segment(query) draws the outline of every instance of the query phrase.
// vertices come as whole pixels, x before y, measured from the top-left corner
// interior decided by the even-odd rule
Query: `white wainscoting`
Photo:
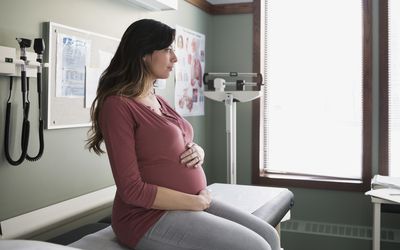
[[[0,239],[14,239],[23,238],[38,234],[52,229],[95,212],[106,208],[112,206],[112,205],[116,190],[116,186],[111,186],[106,188],[96,191],[68,200],[43,208],[5,220],[0,222]]]

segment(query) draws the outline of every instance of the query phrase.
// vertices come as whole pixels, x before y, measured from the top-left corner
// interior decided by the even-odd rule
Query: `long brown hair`
[[[99,81],[96,96],[90,110],[92,125],[88,133],[89,137],[86,144],[87,148],[91,151],[92,150],[99,155],[105,151],[100,147],[104,139],[102,135],[98,120],[100,111],[105,100],[108,96],[115,95],[130,97],[137,97],[149,90],[152,86],[148,84],[150,76],[150,72],[143,59],[145,55],[151,54],[156,50],[160,50],[166,48],[172,44],[175,36],[175,30],[168,26],[158,21],[150,19],[142,19],[133,23],[128,27],[123,36],[115,54],[108,67],[103,73]]]

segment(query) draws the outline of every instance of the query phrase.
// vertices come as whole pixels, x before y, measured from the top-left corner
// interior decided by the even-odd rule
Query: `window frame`
[[[337,178],[330,178],[306,175],[299,176],[280,174],[268,174],[265,176],[260,176],[260,166],[262,157],[260,147],[262,138],[261,129],[261,120],[262,116],[261,111],[261,99],[253,100],[252,111],[252,184],[256,185],[273,186],[294,187],[324,189],[342,190],[351,191],[365,191],[370,189],[370,185],[372,164],[372,0],[361,0],[363,12],[363,81],[363,132],[362,177],[360,181],[345,180]],[[260,0],[254,0],[253,17],[253,72],[263,72],[261,52],[262,50],[262,29],[264,20],[263,16],[265,12]]]
[[[388,14],[388,0],[381,0],[379,3],[379,52],[380,50],[379,59],[379,67],[380,72],[379,77],[379,146],[379,174],[384,175],[389,175],[389,67],[389,53],[388,55],[389,44],[388,35],[389,37],[388,23],[389,19]]]

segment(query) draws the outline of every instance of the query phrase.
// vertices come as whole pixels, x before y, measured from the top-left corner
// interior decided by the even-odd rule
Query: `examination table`
[[[267,222],[273,226],[279,231],[279,222],[290,219],[290,210],[294,203],[293,193],[285,188],[264,187],[244,185],[221,184],[217,183],[207,187],[211,190],[213,199],[222,201],[238,208],[246,212],[251,213]],[[39,248],[34,247],[41,242],[25,241],[27,247],[21,248],[24,243],[23,240],[0,241],[0,249],[6,245],[8,250],[19,249],[48,249],[61,250],[62,245],[70,247],[65,249],[73,249],[75,248],[87,250],[127,250],[129,249],[117,243],[116,237],[112,230],[110,216],[95,223],[85,225],[49,240],[48,243],[42,243],[49,245]]]
[[[264,187],[241,185],[221,184],[217,183],[209,186],[213,198],[227,203],[252,214],[266,221],[279,230],[279,224],[282,220],[286,220],[290,218],[290,209],[294,204],[292,192],[285,188],[280,188]],[[85,226],[79,229],[66,234],[54,239],[52,242],[60,244],[68,244],[68,246],[87,250],[92,250],[107,249],[111,250],[129,249],[118,244],[110,225],[106,225],[111,221],[104,220],[96,224]],[[104,228],[92,234],[88,234],[82,238],[70,244],[71,240],[75,240],[79,237],[82,237],[79,232],[89,232],[91,227],[95,230],[104,227]]]

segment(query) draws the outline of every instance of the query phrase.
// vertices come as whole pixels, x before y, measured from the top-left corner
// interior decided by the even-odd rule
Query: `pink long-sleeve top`
[[[103,136],[117,189],[112,212],[112,227],[119,241],[123,244],[133,248],[141,238],[157,221],[165,212],[164,210],[151,209],[157,193],[157,186],[164,187],[191,194],[197,194],[206,187],[206,178],[202,168],[189,168],[180,163],[180,156],[186,149],[186,145],[193,140],[193,130],[191,125],[170,107],[164,99],[156,96],[161,106],[162,117],[141,103],[129,98],[118,96],[109,96],[103,104],[99,117],[100,130]]]

